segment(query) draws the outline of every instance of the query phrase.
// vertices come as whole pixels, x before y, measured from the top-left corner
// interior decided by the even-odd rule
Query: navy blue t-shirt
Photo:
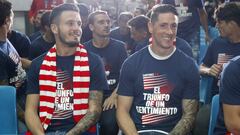
[[[124,48],[124,43],[114,39],[110,39],[110,40],[107,46],[103,48],[98,48],[93,45],[92,40],[86,43],[84,43],[86,49],[100,56],[104,64],[105,68],[105,72],[107,77],[108,83],[110,90],[104,92],[105,95],[109,96],[117,86],[119,81],[120,70],[122,65],[122,64],[127,57],[127,53],[125,47]]]
[[[39,37],[32,42],[30,49],[29,55],[29,59],[32,60],[46,52],[51,48],[52,48],[55,43],[56,42],[50,42],[52,43],[46,42],[43,38],[43,36],[41,36]]]
[[[13,31],[12,29],[11,34],[8,38],[9,40],[12,44],[18,53],[20,57],[27,58],[28,58],[30,46],[31,44],[30,39],[24,34],[14,30]]]
[[[220,108],[219,112],[216,126],[214,130],[214,134],[217,135],[221,135],[226,134],[226,128],[224,122],[223,108],[222,104],[237,105],[239,106],[240,104],[240,63],[240,56],[238,56],[229,61],[231,62],[229,62],[226,66],[223,71],[221,79],[220,92]]]
[[[213,41],[208,48],[206,54],[203,59],[203,64],[207,66],[207,67],[211,67],[214,64],[218,64],[222,65],[226,63],[231,59],[236,56],[240,55],[240,43],[231,43],[228,39],[219,37],[213,40]],[[214,80],[212,86],[212,95],[218,94],[219,92],[219,88],[217,84],[218,80],[219,79],[214,78]]]
[[[55,103],[55,110],[52,118],[51,123],[47,129],[47,132],[59,130],[63,131],[67,131],[74,127],[76,123],[74,122],[73,117],[73,98],[72,81],[73,75],[72,77],[73,70],[74,56],[67,56],[65,57],[57,56],[57,81]],[[106,79],[102,62],[101,62],[99,57],[94,54],[90,53],[88,53],[89,57],[90,75],[90,90],[104,90],[108,89],[108,87]],[[28,79],[27,94],[39,94],[39,81],[38,77],[39,77],[40,66],[42,63],[43,59],[45,55],[41,55],[41,56],[33,60],[33,61],[28,73]],[[63,93],[68,93],[68,97],[67,95]]]
[[[136,126],[137,130],[146,130],[150,129],[161,130],[166,132],[170,132],[175,126],[181,118],[182,114],[182,99],[191,99],[198,100],[199,96],[199,74],[197,66],[193,59],[188,56],[177,49],[170,57],[164,60],[159,60],[153,56],[150,52],[150,47],[146,47],[130,56],[124,63],[121,70],[119,86],[117,93],[123,96],[129,96],[133,97],[133,101],[132,106],[130,112],[131,117]]]
[[[201,0],[162,0],[162,3],[165,4],[171,4],[175,6],[179,14],[179,22],[178,29],[177,33],[178,37],[182,38],[189,42],[193,37],[200,27],[200,20],[198,10],[203,8],[203,1]]]

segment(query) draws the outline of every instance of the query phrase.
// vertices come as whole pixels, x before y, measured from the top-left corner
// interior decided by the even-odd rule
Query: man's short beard
[[[68,42],[63,38],[63,37],[61,33],[59,31],[59,35],[58,33],[60,41],[65,44],[69,46],[70,47],[75,47],[79,45],[77,44],[81,43],[76,41]]]

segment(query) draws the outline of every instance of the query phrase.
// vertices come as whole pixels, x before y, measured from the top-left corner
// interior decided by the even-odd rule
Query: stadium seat
[[[0,134],[14,134],[14,135],[18,134],[17,118],[16,103],[16,90],[14,87],[10,86],[0,86],[0,109],[1,107],[0,116]]]
[[[200,99],[199,99],[201,103],[205,104],[209,104],[211,101],[211,90],[213,79],[212,77],[208,76],[201,76],[200,84],[200,88],[199,93],[200,91],[199,96],[200,94]]]
[[[209,125],[208,135],[213,135],[213,131],[216,124],[218,114],[219,108],[219,95],[215,95],[212,99],[211,111]]]

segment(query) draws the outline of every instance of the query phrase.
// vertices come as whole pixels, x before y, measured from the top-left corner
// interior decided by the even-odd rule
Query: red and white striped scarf
[[[46,130],[51,121],[54,110],[54,105],[56,94],[56,77],[57,73],[56,58],[56,46],[53,46],[46,55],[40,68],[39,80],[40,96],[39,114],[40,120],[44,129],[45,130]],[[76,123],[87,113],[88,107],[89,88],[90,82],[90,75],[88,58],[88,54],[86,50],[84,49],[83,45],[79,45],[76,50],[75,57],[73,73],[73,94],[74,92],[73,101],[73,114],[74,120]],[[95,131],[95,127],[91,128],[90,127],[90,131]]]

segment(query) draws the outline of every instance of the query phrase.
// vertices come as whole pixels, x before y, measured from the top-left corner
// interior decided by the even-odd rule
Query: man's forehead
[[[95,21],[106,20],[110,20],[109,16],[106,14],[99,14],[95,16],[94,19]]]
[[[64,19],[62,20],[66,19],[70,19],[79,20],[80,18],[80,16],[78,12],[74,11],[66,11],[62,12],[62,14],[60,16],[60,18]]]

